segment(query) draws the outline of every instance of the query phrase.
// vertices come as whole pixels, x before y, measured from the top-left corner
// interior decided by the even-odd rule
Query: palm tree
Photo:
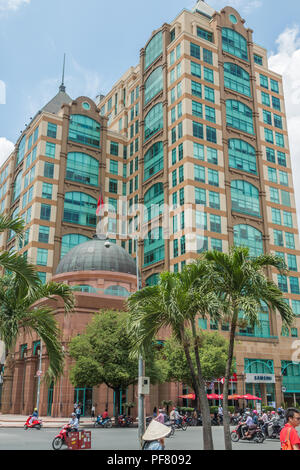
[[[41,303],[41,300],[47,298],[56,301],[60,298],[63,302],[65,311],[67,313],[73,310],[75,302],[74,295],[70,287],[64,284],[59,284],[52,282],[43,285],[40,281],[33,289],[24,283],[16,273],[11,275],[0,278],[0,340],[5,343],[5,348],[7,352],[5,365],[10,369],[14,366],[12,358],[16,342],[22,331],[28,334],[34,332],[41,338],[47,349],[49,361],[49,366],[45,376],[45,379],[48,384],[56,381],[63,371],[64,356],[60,340],[61,332],[53,314],[53,309],[50,307]]]
[[[262,302],[266,303],[270,311],[278,311],[285,326],[291,325],[295,317],[289,305],[285,302],[282,292],[273,281],[267,278],[265,269],[275,267],[279,272],[283,272],[287,269],[282,259],[269,253],[250,259],[248,247],[233,247],[228,254],[215,251],[206,252],[203,257],[211,271],[210,275],[215,292],[219,295],[223,302],[223,312],[225,320],[230,322],[230,335],[228,357],[226,368],[223,398],[224,418],[224,437],[226,450],[232,450],[230,435],[230,423],[228,411],[228,399],[229,383],[232,365],[236,331],[241,318],[253,327],[259,324],[259,315],[262,309]]]
[[[218,310],[218,305],[213,294],[207,291],[194,288],[194,280],[199,281],[199,275],[202,267],[187,267],[181,274],[167,273],[161,273],[159,285],[145,288],[130,296],[128,301],[130,314],[128,327],[133,339],[133,349],[135,353],[141,353],[145,358],[148,350],[162,328],[171,328],[176,338],[183,347],[191,375],[193,386],[200,403],[203,419],[203,442],[205,450],[212,450],[213,446],[210,413],[206,392],[206,385],[202,375],[199,354],[198,335],[196,334],[195,319],[199,310],[206,314],[208,310],[213,316]],[[191,322],[193,333],[193,344],[186,332],[185,325]],[[197,369],[196,371],[190,353],[190,346],[194,347],[196,358]]]
[[[31,287],[35,286],[39,281],[39,279],[35,267],[27,263],[27,262],[22,256],[15,253],[10,253],[6,251],[0,253],[0,267],[1,269],[16,273],[23,281],[25,283]],[[8,216],[0,214],[0,234],[7,230],[12,230],[16,235],[17,239],[22,239],[22,234],[23,234],[25,225],[23,220],[19,218],[15,219],[12,219]]]

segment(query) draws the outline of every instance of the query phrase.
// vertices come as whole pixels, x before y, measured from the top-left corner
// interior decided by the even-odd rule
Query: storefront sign
[[[262,374],[256,373],[258,374],[248,373],[246,376],[245,382],[248,383],[276,383],[275,374]]]

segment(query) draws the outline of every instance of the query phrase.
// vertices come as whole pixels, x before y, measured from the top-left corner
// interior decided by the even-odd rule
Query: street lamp
[[[42,340],[40,340],[40,353],[39,364],[38,377],[38,381],[37,398],[36,407],[39,413],[40,395],[40,388],[42,369]]]

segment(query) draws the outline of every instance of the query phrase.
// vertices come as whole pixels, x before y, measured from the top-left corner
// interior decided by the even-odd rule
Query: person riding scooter
[[[69,422],[69,432],[78,432],[79,423],[78,419],[76,415],[76,413],[72,413],[71,416],[71,420]]]
[[[38,419],[38,412],[37,408],[35,408],[33,414],[32,412],[31,418],[29,422],[30,425],[35,421],[39,420]]]

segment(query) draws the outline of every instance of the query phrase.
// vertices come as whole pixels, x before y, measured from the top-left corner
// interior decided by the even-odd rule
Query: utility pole
[[[138,398],[138,435],[141,448],[142,448],[142,438],[145,432],[145,418],[144,399],[144,395],[141,393],[140,386],[141,381],[145,374],[145,370],[143,358],[141,354],[139,355],[138,372],[139,385]],[[138,237],[135,237],[137,243],[136,250],[136,262],[137,284],[137,291],[141,290],[140,289],[139,265],[138,246]]]
[[[40,340],[40,355],[39,362],[38,379],[37,397],[36,409],[37,408],[39,414],[40,395],[41,374],[42,372],[42,340]]]

